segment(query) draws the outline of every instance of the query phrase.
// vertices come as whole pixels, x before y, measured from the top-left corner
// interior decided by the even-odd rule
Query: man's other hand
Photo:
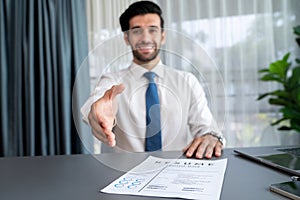
[[[205,135],[198,137],[194,138],[194,140],[185,148],[183,150],[185,153],[186,157],[190,157],[195,156],[195,157],[200,159],[204,157],[209,159],[212,158],[213,155],[217,157],[220,157],[222,154],[223,145],[218,139],[218,138],[210,134],[205,134]]]

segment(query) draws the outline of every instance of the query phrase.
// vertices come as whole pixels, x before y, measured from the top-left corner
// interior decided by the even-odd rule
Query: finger
[[[97,132],[94,128],[93,130],[93,135],[99,140],[109,146],[114,147],[116,145],[115,134],[112,132],[109,133],[104,130],[102,134],[102,132]]]
[[[116,144],[116,142],[114,134],[111,135],[114,137],[107,137],[106,135],[102,134],[100,134],[94,130],[93,131],[93,135],[99,140],[103,143],[109,146],[114,147]]]
[[[197,149],[197,147],[201,144],[202,140],[201,138],[197,138],[195,139],[194,139],[190,146],[188,148],[186,152],[186,157],[192,157],[194,153]]]
[[[93,129],[92,130],[93,135],[98,139],[98,140],[107,145],[109,145],[107,137],[102,134],[99,134],[98,132]]]
[[[106,140],[108,145],[113,147],[114,146],[116,145],[115,134],[112,132],[111,128],[105,128],[108,126],[101,126],[100,132],[99,130],[98,133],[103,135],[104,136]]]
[[[105,126],[105,122],[102,123],[102,127],[96,120],[91,119],[93,120],[90,120],[90,124],[93,130],[93,133],[95,137],[104,143],[110,146],[115,146],[116,142],[115,139],[115,135],[110,129],[106,128],[108,126]]]
[[[90,120],[90,125],[92,129],[95,136],[97,135],[101,135],[103,137],[107,138],[107,136],[103,133],[103,129],[98,122],[94,120]]]
[[[90,121],[92,120],[96,121],[102,126],[103,123],[104,125],[104,118],[101,118],[100,114],[99,113],[103,112],[101,107],[102,101],[101,103],[101,99],[98,100],[91,105],[91,109],[89,115],[89,117],[88,115]],[[108,92],[107,90],[106,93]]]
[[[222,154],[223,145],[219,142],[218,142],[215,148],[215,156],[220,157]]]
[[[191,141],[187,146],[182,149],[182,150],[185,154],[186,152],[192,143]]]
[[[108,145],[112,147],[116,145],[115,135],[111,130],[105,129],[103,130],[105,135],[106,135],[108,141]]]
[[[112,130],[114,123],[114,119],[109,117],[103,117],[101,114],[101,105],[99,107],[97,102],[96,102],[92,105],[91,110],[89,116],[89,121],[94,121],[101,126],[102,129],[108,129]],[[100,104],[102,103],[98,103]],[[103,113],[105,113],[104,111]],[[90,123],[91,125],[91,122]]]
[[[205,157],[209,159],[212,158],[214,151],[214,145],[210,145],[212,144],[208,145],[207,146],[205,152]]]
[[[88,116],[90,127],[91,125],[92,129],[96,130],[98,132],[102,131],[102,126],[100,125],[105,123],[101,122],[100,122],[96,119],[98,118],[94,116],[93,112],[90,112]]]
[[[200,159],[203,158],[204,154],[207,150],[208,144],[204,139],[201,143],[201,144],[198,145],[196,152],[195,157]]]
[[[104,119],[106,118],[100,117],[102,116],[97,115],[95,106],[93,104],[92,109],[88,116],[89,122],[92,128],[97,130],[97,132],[100,131],[102,131],[102,129],[108,129],[109,127],[108,122]]]

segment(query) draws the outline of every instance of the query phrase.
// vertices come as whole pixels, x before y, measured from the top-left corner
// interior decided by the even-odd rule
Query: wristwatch
[[[222,145],[224,145],[225,139],[223,136],[217,136],[215,134],[215,138],[216,136],[218,140]]]
[[[220,143],[224,146],[225,142],[225,138],[221,135],[222,136],[215,134],[217,133],[212,132],[210,133],[205,134],[207,135],[211,135],[217,138]]]

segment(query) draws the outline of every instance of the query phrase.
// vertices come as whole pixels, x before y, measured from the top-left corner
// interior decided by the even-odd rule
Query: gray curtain
[[[75,128],[72,111],[72,92],[77,72],[88,53],[86,10],[85,0],[1,0],[0,14],[1,26],[1,57],[0,90],[1,94],[0,103],[1,114],[0,123],[0,156],[24,156],[86,153]],[[86,72],[86,86],[81,86],[89,89],[88,72]]]

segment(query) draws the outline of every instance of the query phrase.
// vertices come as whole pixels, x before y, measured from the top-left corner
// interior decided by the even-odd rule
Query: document
[[[100,192],[108,193],[133,195],[182,198],[188,199],[211,200],[216,200],[220,198],[224,176],[227,164],[227,159],[211,160],[185,159],[167,159],[150,156],[147,159],[107,186]]]

